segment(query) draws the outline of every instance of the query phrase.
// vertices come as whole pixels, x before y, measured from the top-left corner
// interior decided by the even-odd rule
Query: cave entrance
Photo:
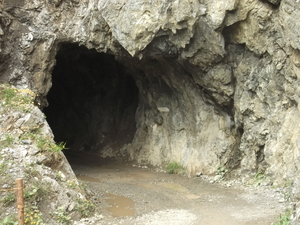
[[[126,143],[131,143],[136,131],[135,114],[138,104],[138,99],[139,91],[132,76],[126,72],[125,67],[116,61],[113,55],[100,53],[95,50],[90,50],[83,46],[79,46],[74,44],[63,44],[60,48],[56,56],[56,63],[52,75],[52,87],[47,96],[49,106],[44,109],[47,120],[54,134],[56,142],[65,142],[68,149],[65,152],[67,157],[69,152],[93,153],[105,156],[114,156]]]

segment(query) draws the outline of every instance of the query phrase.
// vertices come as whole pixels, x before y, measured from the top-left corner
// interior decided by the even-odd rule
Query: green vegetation
[[[41,186],[34,186],[32,187],[26,187],[24,191],[24,197],[26,201],[37,202],[41,200],[45,195],[46,197],[47,191]]]
[[[19,109],[25,112],[28,112],[31,108],[34,103],[34,100],[36,96],[36,94],[29,89],[18,89],[11,87],[7,85],[0,85],[0,102],[1,104],[7,106],[5,107]]]
[[[290,190],[283,192],[284,197],[285,201],[290,201],[292,197],[292,191]]]
[[[16,197],[15,193],[9,193],[0,201],[2,201],[4,206],[8,206],[11,205],[11,204],[16,202]]]
[[[77,185],[75,181],[76,180],[72,180],[68,181],[68,186],[74,189],[78,186]]]
[[[15,218],[9,217],[11,216],[7,216],[2,220],[0,220],[0,225],[17,225],[18,223]]]
[[[252,177],[252,182],[249,182],[253,185],[260,186],[265,180],[266,182],[266,177],[263,173],[259,171],[260,172],[258,172],[254,175]]]
[[[18,89],[0,84],[0,112],[4,117],[13,118],[7,122],[15,125],[13,126],[4,126],[4,131],[0,135],[0,150],[9,147],[14,149],[18,145],[28,146],[33,147],[32,160],[24,161],[25,165],[21,164],[23,170],[20,174],[18,170],[14,170],[19,162],[14,161],[14,155],[10,155],[11,151],[3,152],[0,156],[0,186],[14,188],[14,178],[16,172],[24,178],[25,184],[24,192],[25,208],[25,225],[41,225],[49,216],[53,216],[59,224],[72,224],[70,214],[61,208],[56,208],[55,212],[40,212],[44,209],[44,203],[52,200],[52,196],[55,200],[55,198],[49,182],[43,181],[43,170],[39,167],[54,166],[61,156],[61,154],[56,154],[67,147],[65,142],[55,143],[51,135],[47,136],[43,131],[41,121],[34,119],[35,114],[34,107],[34,100],[36,96],[30,89]],[[16,196],[14,192],[2,192],[0,196],[0,207],[7,208],[15,208],[16,200]],[[94,205],[90,202],[86,200],[79,200],[74,210],[80,212],[82,216],[89,216],[95,209]],[[72,188],[77,190],[81,187],[75,180],[67,181],[62,173],[57,173],[56,176],[52,172],[48,174],[51,178],[55,177],[57,181],[62,182],[64,187]],[[0,218],[0,225],[12,225],[17,224],[15,217],[2,211]],[[19,119],[32,116],[33,119],[28,120],[25,124],[20,120],[20,123],[14,123]],[[27,153],[26,157],[31,155]],[[7,172],[12,170],[12,173]]]
[[[284,184],[285,189],[286,188],[290,188],[292,185],[294,181],[293,179],[287,179]]]
[[[5,134],[4,137],[4,139],[0,141],[1,146],[0,148],[2,149],[12,146],[12,144],[13,144],[15,140],[13,136],[9,134]]]
[[[50,191],[50,189],[47,182],[43,182],[41,178],[41,174],[37,171],[35,165],[27,164],[26,166],[25,173],[25,177],[28,182],[24,189],[24,199],[26,203],[28,208],[36,207],[38,203],[45,199],[49,195]]]
[[[37,146],[40,150],[44,151],[59,152],[64,149],[65,149],[65,144],[64,142],[56,143],[51,139],[46,137],[39,136],[38,138],[37,136]]]
[[[166,169],[167,173],[172,174],[181,174],[181,175],[185,174],[185,170],[182,166],[182,165],[177,162],[173,161],[169,163],[166,167]]]
[[[217,168],[216,175],[220,175],[223,179],[228,171],[225,167],[221,166],[218,166]]]
[[[0,163],[0,175],[6,175],[6,171],[8,166],[8,162],[6,161],[4,161]]]
[[[259,181],[260,181],[265,178],[265,175],[261,172],[257,172],[255,176],[254,175],[254,179],[258,180]]]
[[[13,89],[8,87],[4,87],[2,90],[2,97],[5,102],[5,104],[11,104],[13,100],[16,96],[16,91]]]
[[[83,199],[79,199],[77,200],[78,204],[75,208],[75,210],[80,212],[82,216],[83,217],[87,217],[92,214],[93,211],[94,213],[95,207],[92,202],[88,201],[90,200]]]
[[[25,133],[21,135],[20,140],[30,140],[36,143],[38,148],[42,151],[59,152],[64,149],[66,149],[65,145],[67,144],[64,142],[55,143],[51,137],[46,137],[42,135],[42,133],[39,128],[35,127],[34,129],[26,131]]]
[[[55,214],[54,216],[56,220],[57,223],[64,224],[71,224],[72,220],[71,222],[71,217],[67,215],[67,214],[66,210],[62,207],[58,207],[57,211],[53,214]]]
[[[29,169],[26,169],[26,174],[29,175],[27,179],[30,181],[25,187],[24,190],[24,198],[27,203],[30,203],[35,206],[36,202],[40,202],[43,198],[49,194],[49,190],[47,189],[46,184],[39,179],[35,179],[40,177],[39,173],[32,168]],[[34,174],[34,177],[30,177],[30,174]]]
[[[33,164],[26,164],[26,167],[24,171],[25,172],[25,176],[28,180],[34,177],[37,177],[41,174],[35,169],[35,165]]]
[[[42,219],[42,214],[38,208],[37,206],[26,206],[25,208],[24,219],[25,225],[38,225],[42,224],[43,220]]]
[[[9,108],[11,108],[25,112],[30,112],[34,105],[34,100],[37,94],[28,89],[18,89],[11,87],[7,85],[0,85],[0,102],[1,110],[6,110]],[[19,137],[15,137],[9,134],[6,134],[0,138],[0,142],[1,148],[9,147],[19,138],[19,140],[24,140],[28,139],[34,141],[37,145],[38,148],[42,151],[58,152],[64,149],[66,144],[63,142],[59,143],[55,143],[51,137],[44,137],[39,126],[39,125],[33,127],[20,127],[24,133]]]
[[[85,192],[86,192],[88,187],[87,186],[84,182],[80,181],[79,182],[79,188],[83,190]]]
[[[290,210],[286,210],[285,214],[279,216],[281,217],[278,218],[278,222],[275,223],[275,225],[288,225],[292,224],[290,222],[291,212]]]

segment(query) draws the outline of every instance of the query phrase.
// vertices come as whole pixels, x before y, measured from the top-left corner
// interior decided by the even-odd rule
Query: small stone
[[[280,200],[279,198],[279,203],[284,203],[285,201],[284,197],[283,199],[282,197]]]
[[[22,140],[21,143],[24,144],[29,145],[33,142],[30,140],[24,139],[26,140]]]
[[[168,112],[166,113],[170,112],[169,108],[167,107],[158,107],[158,110],[161,112]]]
[[[20,152],[20,156],[23,157],[25,157],[27,154],[28,153],[26,149],[22,149]]]
[[[222,175],[216,175],[213,180],[216,182],[217,181],[221,179],[222,179]]]
[[[202,172],[198,172],[196,175],[196,177],[200,177],[202,174]]]
[[[72,201],[74,202],[71,202],[67,209],[70,213],[76,206],[76,202]]]
[[[100,220],[101,220],[105,217],[101,214],[100,215],[96,215],[95,217]]]
[[[36,155],[40,150],[37,148],[32,147],[28,149],[29,156],[30,155]]]

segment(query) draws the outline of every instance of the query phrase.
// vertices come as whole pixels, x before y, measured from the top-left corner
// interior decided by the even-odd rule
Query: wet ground
[[[221,185],[217,183],[213,184],[201,178],[189,178],[185,176],[167,174],[163,172],[158,172],[154,169],[140,167],[129,162],[118,162],[110,160],[104,160],[94,156],[69,156],[68,159],[78,179],[85,182],[95,195],[95,198],[99,200],[97,207],[102,216],[101,221],[95,224],[151,225],[244,225],[265,225],[275,223],[280,214],[284,212],[286,206],[285,203],[280,203],[280,194],[265,188],[247,187],[243,187],[239,185],[232,185],[234,182],[227,186]]]

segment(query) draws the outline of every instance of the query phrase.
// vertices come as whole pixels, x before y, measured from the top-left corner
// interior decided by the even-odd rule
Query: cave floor
[[[230,184],[222,181],[222,185],[219,183],[211,183],[202,178],[189,178],[185,176],[175,175],[159,172],[157,168],[150,168],[143,166],[138,166],[131,162],[124,162],[108,160],[104,160],[94,156],[84,156],[68,158],[75,173],[78,179],[85,183],[93,194],[93,198],[96,203],[97,212],[101,215],[101,219],[93,224],[154,225],[162,225],[166,224],[179,225],[218,225],[222,224],[227,225],[246,225],[255,224],[260,225],[272,224],[278,221],[279,214],[283,213],[288,203],[280,203],[280,194],[274,190],[264,187],[244,186],[231,181]]]

